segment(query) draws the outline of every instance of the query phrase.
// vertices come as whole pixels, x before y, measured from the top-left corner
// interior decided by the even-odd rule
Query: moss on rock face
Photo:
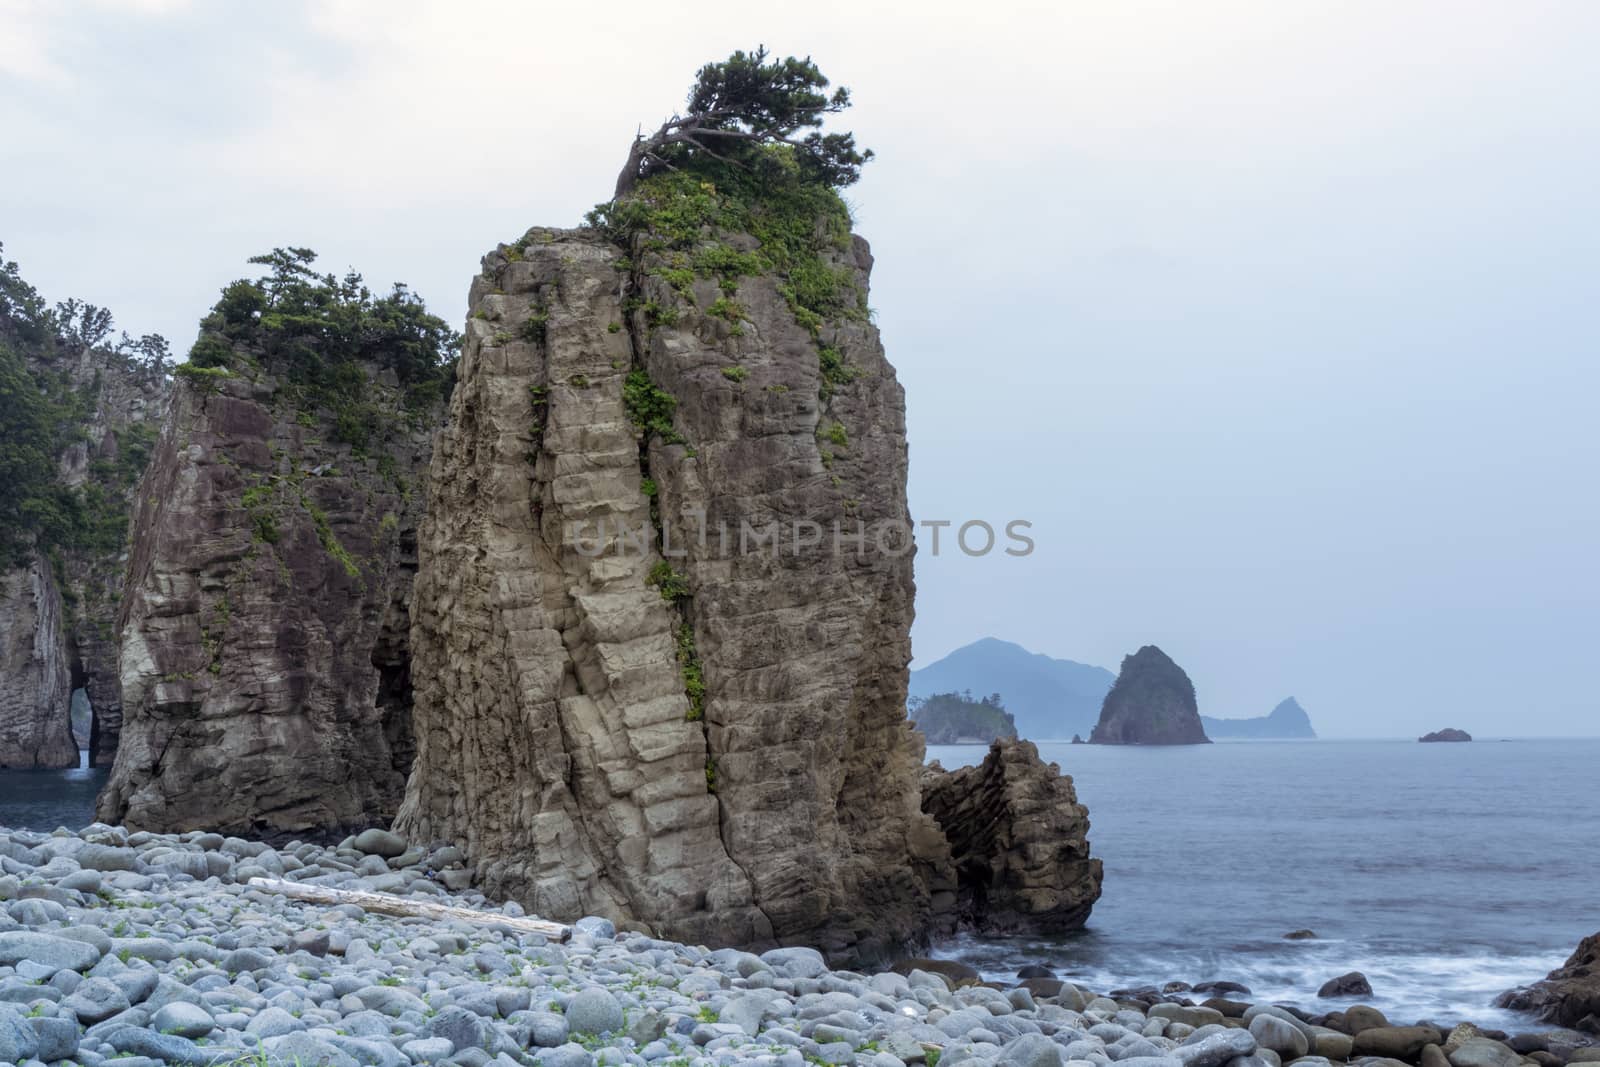
[[[848,207],[835,190],[806,175],[786,146],[769,146],[758,155],[759,166],[735,167],[701,158],[685,169],[657,174],[641,181],[629,196],[597,206],[588,216],[588,223],[630,253],[629,269],[663,278],[673,291],[691,303],[694,278],[715,279],[721,292],[704,313],[727,321],[733,336],[742,336],[746,311],[734,297],[741,278],[772,275],[795,320],[814,338],[822,377],[821,399],[826,403],[836,389],[860,374],[838,347],[821,337],[829,322],[867,318],[866,294],[856,282],[853,270],[834,261],[851,247],[851,222]],[[650,325],[674,325],[677,309],[646,305]]]

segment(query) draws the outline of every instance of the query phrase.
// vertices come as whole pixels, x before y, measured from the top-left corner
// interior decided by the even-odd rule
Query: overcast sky
[[[130,332],[160,331],[185,353],[198,318],[251,255],[282,244],[317,248],[327,268],[412,283],[441,315],[459,322],[479,256],[533,224],[573,224],[609,191],[633,131],[675,108],[698,64],[764,41],[777,52],[809,53],[856,97],[847,125],[880,155],[849,195],[877,257],[872,303],[908,396],[915,517],[1033,521],[1037,551],[1026,559],[920,554],[915,652],[920,665],[985,634],[1114,669],[1127,651],[1156,642],[1191,673],[1207,714],[1257,715],[1294,693],[1326,736],[1410,735],[1449,724],[1492,736],[1600,733],[1594,670],[1600,599],[1599,388],[1600,4],[1470,0],[1031,3],[511,3],[0,0],[0,241],[47,296],[105,303]]]

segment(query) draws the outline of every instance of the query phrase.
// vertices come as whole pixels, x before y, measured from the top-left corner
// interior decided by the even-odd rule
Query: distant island
[[[1200,716],[1206,735],[1214,740],[1221,739],[1316,739],[1316,734],[1308,715],[1292,695],[1278,704],[1268,716],[1239,719],[1225,719]]]
[[[1021,736],[1036,740],[1066,740],[1075,733],[1087,735],[1097,721],[1102,702],[1115,681],[1115,675],[1105,668],[1033,653],[1017,644],[988,636],[956,650],[929,665],[911,672],[909,693],[914,697],[928,698],[937,693],[1002,691]]]
[[[928,697],[913,697],[908,702],[908,716],[930,744],[988,744],[997,739],[1018,737],[1013,715],[1005,710],[999,692],[975,700],[970,690],[961,692],[938,693]]]
[[[1158,647],[1149,645],[1124,658],[1118,678],[1104,701],[1099,719],[1089,739],[1089,744],[1156,745],[1210,744],[1199,717],[1194,688],[1186,673]]]
[[[1470,734],[1463,730],[1452,728],[1447,728],[1423,735],[1417,740],[1424,743],[1449,742],[1469,742],[1473,740]]]
[[[1037,740],[1081,739],[1090,735],[1100,719],[1102,707],[1118,676],[1102,667],[1032,652],[1018,644],[987,636],[958,649],[931,664],[910,672],[909,695],[925,700],[938,694],[1003,691],[1019,736]],[[1316,739],[1316,733],[1305,710],[1290,696],[1265,716],[1233,720],[1201,716],[1202,730],[1209,739]]]

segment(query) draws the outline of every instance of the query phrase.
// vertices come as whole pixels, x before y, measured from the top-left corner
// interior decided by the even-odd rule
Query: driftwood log
[[[247,883],[249,887],[311,903],[331,905],[353,905],[367,912],[399,917],[420,918],[436,921],[453,921],[539,934],[560,942],[566,942],[571,936],[571,927],[557,922],[528,917],[518,917],[452,906],[379,892],[346,890],[269,878],[253,877]]]

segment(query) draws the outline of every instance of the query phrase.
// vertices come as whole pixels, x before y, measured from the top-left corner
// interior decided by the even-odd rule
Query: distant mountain
[[[1116,676],[1104,668],[1032,653],[1017,644],[986,637],[910,674],[910,696],[926,698],[942,692],[966,691],[1001,694],[1021,736],[1033,740],[1066,740],[1076,733],[1088,735],[1098,720],[1101,705]]]
[[[1242,719],[1223,719],[1201,716],[1206,735],[1214,739],[1246,738],[1259,739],[1315,739],[1316,735],[1308,715],[1292,696],[1282,701],[1268,716]]]

